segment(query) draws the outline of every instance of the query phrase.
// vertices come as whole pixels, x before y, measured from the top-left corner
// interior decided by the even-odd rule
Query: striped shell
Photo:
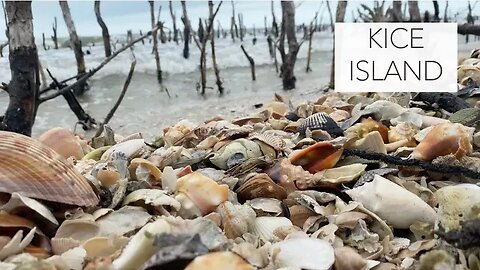
[[[50,148],[26,136],[10,132],[0,131],[0,192],[11,193],[17,192],[27,197],[73,205],[84,206],[93,206],[97,204],[99,200],[86,179],[69,164],[60,155]]]
[[[332,135],[339,136],[343,136],[343,131],[331,117],[327,114],[323,112],[319,112],[321,113],[316,113],[306,118],[302,124],[298,127],[297,131],[301,134],[305,134],[307,128],[311,131],[320,129],[325,131]]]

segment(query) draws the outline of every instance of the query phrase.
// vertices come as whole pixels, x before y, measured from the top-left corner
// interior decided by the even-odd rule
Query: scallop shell
[[[214,252],[203,255],[195,258],[184,270],[206,270],[204,269],[213,270],[255,270],[256,268],[251,265],[244,260],[239,256],[232,252],[226,251],[221,252]]]
[[[99,199],[86,179],[61,157],[58,153],[44,145],[26,136],[10,132],[0,131],[0,170],[0,192],[12,193],[17,192],[28,197],[67,204],[83,206],[93,206],[97,204]]]
[[[287,218],[283,217],[271,217],[265,216],[263,217],[257,217],[254,221],[251,227],[251,233],[257,236],[265,242],[273,242],[277,240],[273,232],[278,228],[285,226],[293,226],[292,222]]]
[[[314,130],[321,129],[328,132],[329,134],[337,136],[343,136],[343,131],[331,117],[327,113],[321,112],[320,113],[316,113],[306,118],[302,124],[298,127],[297,131],[301,134],[305,134],[306,130],[308,129],[312,131]]]
[[[456,123],[455,124],[447,123],[445,124],[440,124],[431,129],[431,130],[415,149],[412,155],[413,158],[427,161],[430,161],[440,156],[444,156],[450,154],[454,154],[458,160],[466,156],[467,154],[472,152],[472,136],[467,129],[463,125]]]

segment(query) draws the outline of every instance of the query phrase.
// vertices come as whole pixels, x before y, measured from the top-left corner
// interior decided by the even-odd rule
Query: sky
[[[141,28],[144,32],[150,29],[150,20],[149,5],[147,1],[113,1],[101,1],[101,10],[102,16],[108,27],[111,34],[124,34],[130,29],[136,34]],[[40,38],[43,32],[48,38],[52,33],[52,23],[56,15],[58,23],[58,37],[66,37],[68,34],[58,1],[44,1],[34,0],[32,4],[35,37]],[[95,18],[93,1],[68,1],[77,32],[81,36],[101,36],[101,30]],[[249,28],[254,25],[258,28],[264,28],[264,16],[267,16],[268,23],[271,24],[270,1],[235,0],[235,6],[236,12],[242,12],[244,23]],[[324,23],[329,23],[329,18],[326,9],[326,5],[318,1],[296,1],[296,24],[309,23],[318,10]],[[207,1],[187,1],[188,14],[194,28],[197,28],[199,17],[205,18],[208,14]],[[231,1],[225,0],[220,8],[217,18],[225,29],[229,29],[232,10]],[[449,1],[450,16],[457,14],[459,18],[466,17],[467,1]],[[168,1],[155,1],[156,13],[160,4],[162,8],[160,17],[168,29],[172,27],[168,5]],[[349,1],[346,14],[346,21],[351,20],[359,7],[361,3],[372,6],[374,1]],[[177,27],[183,28],[181,21],[181,8],[180,1],[173,1],[173,9],[177,17]],[[433,6],[432,1],[419,1],[419,6],[422,12],[427,9],[433,12]],[[275,0],[274,3],[277,20],[280,20],[281,11],[279,0]],[[4,40],[5,24],[0,22],[0,40]],[[438,1],[442,17],[446,1]],[[474,13],[480,14],[480,4],[475,6]],[[335,10],[336,2],[331,0],[332,9]],[[390,5],[391,1],[386,1],[386,7]],[[215,5],[220,1],[214,1]]]

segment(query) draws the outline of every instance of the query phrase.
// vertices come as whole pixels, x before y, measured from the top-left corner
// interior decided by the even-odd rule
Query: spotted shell
[[[319,112],[321,113],[316,113],[306,118],[302,124],[298,127],[297,131],[304,135],[308,127],[311,131],[320,129],[325,131],[332,135],[339,136],[343,135],[343,131],[337,124],[328,114],[324,112]]]
[[[17,192],[27,197],[68,204],[82,206],[93,206],[97,204],[99,200],[86,179],[77,171],[61,156],[53,150],[45,145],[26,136],[10,132],[0,131],[0,174],[0,192],[11,193]]]

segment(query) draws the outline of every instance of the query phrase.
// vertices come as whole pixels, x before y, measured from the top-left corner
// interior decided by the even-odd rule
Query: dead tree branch
[[[223,94],[224,90],[220,76],[220,72],[217,61],[216,57],[215,46],[215,38],[214,27],[213,6],[214,6],[212,1],[208,1],[209,9],[209,21],[208,23],[211,30],[210,31],[211,43],[210,41],[212,56],[212,62],[216,78],[216,82],[218,90],[220,94]],[[219,5],[220,6],[221,2]]]
[[[170,0],[169,3],[169,8],[172,19],[173,29],[173,40],[178,46],[179,41],[178,40],[178,31],[176,25],[176,15],[173,11],[172,5],[172,1]]]
[[[104,42],[105,57],[109,57],[111,54],[111,50],[110,37],[108,29],[106,25],[101,16],[100,9],[100,1],[96,0],[94,4],[94,8],[96,19],[98,23],[102,30],[103,44]]]
[[[181,18],[182,21],[184,25],[184,44],[183,55],[185,59],[188,59],[189,57],[189,47],[191,32],[191,27],[190,20],[189,20],[186,8],[186,3],[185,1],[181,1],[182,10],[183,14]]]
[[[162,83],[162,72],[160,64],[160,58],[158,50],[157,30],[154,30],[152,34],[153,44],[153,51],[155,58],[157,75],[157,79],[159,83]],[[150,7],[151,23],[152,28],[159,24],[155,22],[154,5],[154,1],[150,0],[149,3]],[[160,15],[160,11],[159,9],[159,13]]]
[[[46,101],[57,97],[68,91],[72,90],[75,86],[75,84],[80,82],[84,82],[91,77],[118,55],[142,40],[152,35],[153,30],[158,30],[158,26],[153,29],[144,35],[134,40],[113,53],[110,57],[104,59],[99,65],[92,69],[87,72],[87,73],[80,77],[75,76],[71,78],[78,78],[77,82],[63,88],[55,92],[50,94],[46,94],[49,90],[53,90],[48,88],[48,91],[41,91],[46,95],[40,96],[39,100],[41,103]]]
[[[249,55],[246,51],[243,45],[243,44],[240,46],[244,54],[249,62],[251,70],[252,81],[255,81],[256,79],[255,68],[255,64],[254,59],[250,56]]]
[[[52,26],[53,36],[52,34],[51,38],[54,43],[54,49],[58,49],[58,45],[57,32],[57,19],[58,18],[54,17],[54,24],[53,22]]]

